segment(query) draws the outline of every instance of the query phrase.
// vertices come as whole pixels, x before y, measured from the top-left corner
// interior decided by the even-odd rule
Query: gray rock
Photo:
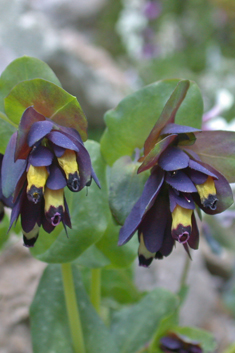
[[[33,258],[28,250],[22,246],[22,240],[20,240],[2,253],[0,257],[1,276],[0,277],[0,314],[1,318],[0,333],[0,353],[32,353],[29,325],[29,307],[33,298],[39,280],[46,265]]]

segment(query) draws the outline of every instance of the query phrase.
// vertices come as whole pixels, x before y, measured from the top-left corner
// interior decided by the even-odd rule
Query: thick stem
[[[64,289],[65,298],[70,329],[72,341],[73,343],[74,353],[85,353],[85,348],[84,341],[80,316],[77,303],[74,283],[73,279],[72,268],[70,263],[65,263],[61,265],[62,267],[62,273]]]
[[[92,269],[91,272],[91,283],[90,294],[91,302],[98,313],[100,314],[100,310],[101,294],[101,269],[99,268],[95,269]]]

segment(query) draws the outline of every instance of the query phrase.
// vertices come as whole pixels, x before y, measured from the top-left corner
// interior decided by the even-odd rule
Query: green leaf
[[[154,146],[157,141],[160,134],[161,130],[166,124],[170,123],[174,123],[176,114],[187,93],[190,84],[188,80],[181,80],[177,85],[167,102],[163,109],[163,110],[159,118],[150,133],[146,141],[144,146],[145,154],[146,155],[149,153]]]
[[[8,65],[1,75],[0,80],[0,111],[4,111],[4,99],[9,93],[12,88],[16,85],[22,81],[28,80],[36,78],[41,78],[45,80],[49,81],[61,87],[61,85],[58,79],[54,73],[47,64],[40,60],[39,59],[27,56],[23,56],[15,60]]]
[[[106,166],[100,152],[99,143],[92,141],[88,141],[85,145],[91,157],[92,164],[101,184],[102,189],[101,191],[93,181],[92,185],[87,189],[85,188],[78,193],[73,193],[67,189],[67,199],[71,217],[72,225],[72,229],[68,229],[68,239],[61,225],[59,226],[50,234],[46,233],[41,228],[39,238],[31,251],[33,256],[42,261],[53,263],[71,262],[84,252],[89,247],[100,239],[103,235],[107,227],[110,217],[110,211],[108,205],[108,199],[106,181]]]
[[[8,143],[12,135],[16,130],[16,129],[9,121],[8,123],[8,119],[1,111],[0,113],[0,142],[1,140],[0,149],[0,153],[4,154]]]
[[[190,340],[199,342],[202,348],[204,353],[210,353],[215,352],[217,345],[217,344],[212,334],[204,330],[199,329],[192,327],[176,327],[172,329],[172,332],[185,336],[190,339]]]
[[[121,304],[128,304],[139,301],[143,295],[143,294],[139,292],[134,283],[133,278],[133,272],[131,268],[127,269],[102,269],[102,297],[109,299],[112,298],[117,302]]]
[[[160,322],[166,315],[169,316],[176,308],[178,304],[178,299],[174,294],[164,289],[158,288],[148,294],[138,303],[129,308],[125,308],[114,314],[111,329],[112,327],[112,334],[121,353],[134,353],[150,341]]]
[[[178,326],[179,317],[178,308],[168,316],[164,317],[161,321],[157,329],[152,342],[151,342],[149,351],[151,352],[149,353],[160,353],[163,351],[161,350],[160,349],[160,340],[163,336],[167,335],[168,332],[171,331],[171,328],[176,326],[177,324]]]
[[[96,244],[95,244],[91,246],[78,257],[73,263],[88,268],[99,268],[104,267],[110,264],[110,260],[106,257],[105,257],[103,253],[97,249]]]
[[[132,208],[138,199],[140,197],[144,187],[144,185],[149,175],[148,173],[143,173],[139,175],[137,173],[138,168],[140,164],[134,161],[128,156],[124,156],[117,160],[112,167],[111,170],[109,180],[110,178],[109,187],[109,202],[112,213],[116,221],[120,224],[124,224],[126,218],[129,214]]]
[[[40,353],[45,352],[45,347],[47,353],[73,353],[72,344],[69,331],[67,315],[64,296],[61,269],[59,265],[49,265],[46,269],[41,279],[34,299],[30,309],[31,328],[33,349],[33,353]],[[97,314],[92,306],[84,289],[77,267],[73,265],[73,273],[77,300],[80,314],[86,349],[86,353],[108,353],[106,352],[118,353],[117,348],[107,328]]]
[[[33,106],[36,111],[48,118],[49,118],[60,125],[76,129],[80,134],[83,140],[86,140],[87,136],[86,130],[87,128],[87,122],[84,114],[76,98],[55,84],[43,79],[33,79],[26,81],[22,81],[13,88],[5,99],[5,111],[9,119],[14,123],[18,125],[23,113],[28,106]]]
[[[193,146],[187,146],[187,150],[192,150],[198,154],[202,161],[212,166],[223,175],[231,183],[235,182],[235,172],[234,174],[235,166],[235,132],[225,131],[205,131],[201,132],[195,132],[196,140]]]
[[[102,153],[109,165],[112,165],[119,157],[127,155],[131,156],[135,148],[142,148],[146,139],[159,117],[167,101],[180,80],[179,79],[168,80],[160,81],[147,86],[123,99],[116,108],[107,112],[104,117],[107,127],[101,140],[101,145]],[[175,123],[190,126],[197,128],[201,128],[201,121],[203,110],[203,104],[201,94],[197,85],[191,81],[189,89],[186,96],[177,113]]]
[[[103,236],[96,244],[97,248],[110,260],[112,267],[117,268],[125,268],[129,266],[135,259],[137,255],[138,243],[137,237],[133,237],[125,246],[118,246],[118,239],[120,228],[120,226],[117,226],[111,219],[107,228]]]

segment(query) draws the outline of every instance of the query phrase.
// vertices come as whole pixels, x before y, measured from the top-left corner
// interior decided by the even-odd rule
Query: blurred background
[[[196,81],[203,94],[205,112],[203,125],[204,129],[220,129],[235,130],[235,0],[229,0],[90,0],[0,0],[0,73],[14,59],[23,55],[34,56],[48,63],[57,75],[65,89],[77,97],[88,119],[89,125],[89,137],[99,140],[104,128],[103,115],[109,109],[114,108],[123,97],[147,84],[166,78],[186,78]],[[199,326],[213,332],[219,344],[218,352],[224,352],[227,346],[235,341],[235,209],[231,209],[222,215],[208,219],[204,218],[201,226],[203,235],[200,250],[194,254],[190,274],[191,288],[182,312],[182,324]],[[32,258],[17,239],[13,238],[5,243],[0,258],[1,271],[0,282],[0,353],[31,353],[28,308],[45,265]],[[172,290],[176,290],[184,260],[182,249],[178,247],[171,256],[162,262],[155,261],[149,270],[136,268],[136,282],[140,290],[146,290],[161,285]],[[126,304],[119,300],[114,294],[114,298],[120,305]]]

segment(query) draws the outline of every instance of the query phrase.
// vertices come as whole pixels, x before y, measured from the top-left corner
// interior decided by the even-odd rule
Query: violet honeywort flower
[[[13,207],[11,216],[10,227],[16,222],[20,214],[23,233],[24,246],[33,247],[38,237],[40,225],[48,233],[52,232],[57,225],[62,222],[66,231],[66,226],[71,227],[71,222],[67,203],[64,194],[64,189],[66,186],[73,192],[77,192],[91,184],[91,180],[94,179],[97,185],[100,187],[97,177],[92,167],[90,157],[79,134],[75,129],[59,125],[51,120],[38,113],[33,107],[29,107],[25,111],[22,116],[17,133],[13,134],[6,149],[2,165],[2,177],[3,191],[6,197],[13,195]]]
[[[141,164],[138,170],[140,172],[150,169],[151,173],[146,183],[142,194],[132,209],[120,231],[119,240],[119,245],[126,243],[138,229],[139,247],[139,265],[148,267],[154,258],[161,259],[170,254],[176,241],[182,244],[190,257],[189,247],[197,250],[199,243],[199,233],[196,222],[194,211],[197,207],[209,214],[221,213],[233,203],[232,191],[228,182],[224,176],[209,165],[202,162],[199,157],[193,150],[193,145],[200,130],[191,127],[178,125],[174,123],[175,114],[170,118],[164,120],[164,114],[162,114],[145,142],[144,149],[144,156],[140,158]]]
[[[169,353],[173,352],[182,353],[202,353],[203,351],[199,343],[199,342],[189,340],[187,337],[171,332],[166,336],[162,337],[160,341],[160,348],[162,352]]]

